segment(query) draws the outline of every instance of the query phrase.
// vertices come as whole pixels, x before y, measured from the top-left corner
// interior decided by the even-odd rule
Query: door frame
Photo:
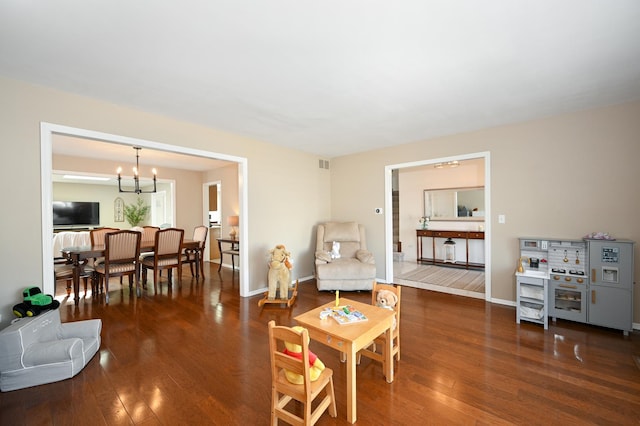
[[[52,200],[53,185],[52,180],[53,134],[66,135],[95,140],[102,142],[135,146],[163,151],[227,161],[238,163],[238,182],[239,214],[243,219],[240,223],[240,261],[239,292],[241,297],[251,297],[249,286],[250,280],[248,262],[242,260],[248,259],[248,162],[247,158],[190,148],[153,141],[106,133],[45,122],[40,122],[41,159],[41,204],[42,221],[41,226],[43,243],[52,239],[48,236],[53,235]],[[43,289],[45,293],[53,294],[54,287],[53,264],[53,249],[52,244],[42,243]]]
[[[393,282],[394,277],[393,272],[393,215],[392,194],[393,190],[392,179],[392,170],[428,165],[433,165],[437,163],[445,163],[449,161],[459,161],[482,158],[484,159],[485,201],[485,237],[484,241],[485,259],[485,301],[491,301],[492,288],[491,283],[491,205],[490,152],[486,151],[483,152],[473,153],[447,157],[423,160],[405,163],[395,164],[385,166],[385,250],[386,282]]]

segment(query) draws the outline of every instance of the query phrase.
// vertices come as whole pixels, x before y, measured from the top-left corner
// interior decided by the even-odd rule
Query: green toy
[[[60,306],[60,302],[56,300],[50,295],[43,294],[39,287],[28,287],[23,292],[23,302],[18,304],[13,307],[13,313],[19,318],[36,316],[43,311],[50,309],[56,309]]]

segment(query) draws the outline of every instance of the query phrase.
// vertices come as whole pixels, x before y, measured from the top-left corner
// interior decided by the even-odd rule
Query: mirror
[[[478,221],[484,221],[484,187],[466,187],[462,188],[449,188],[424,190],[424,215],[429,217],[431,221],[457,220]]]

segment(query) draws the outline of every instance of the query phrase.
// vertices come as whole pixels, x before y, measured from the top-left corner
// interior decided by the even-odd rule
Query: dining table
[[[61,250],[61,254],[71,262],[73,267],[73,280],[74,298],[75,306],[79,304],[80,296],[79,298],[80,279],[83,273],[85,264],[88,259],[103,257],[105,252],[105,244],[93,245],[64,247]],[[200,270],[199,269],[199,256],[203,255],[201,252],[203,242],[195,240],[185,239],[182,244],[182,251],[188,249],[194,252],[196,257],[196,279],[199,279]],[[140,253],[152,252],[154,249],[154,241],[141,242]]]
[[[335,349],[344,354],[346,359],[347,403],[347,420],[351,423],[355,423],[357,419],[356,372],[356,360],[358,351],[368,346],[374,339],[382,334],[386,335],[386,345],[383,349],[385,355],[384,374],[388,383],[394,382],[394,368],[392,356],[392,335],[394,311],[376,306],[344,298],[340,298],[326,304],[296,316],[294,320],[300,325],[308,330],[310,339]],[[340,324],[332,318],[320,314],[328,308],[334,308],[338,304],[342,306],[348,306],[351,311],[356,310],[367,316],[365,321],[349,324]]]

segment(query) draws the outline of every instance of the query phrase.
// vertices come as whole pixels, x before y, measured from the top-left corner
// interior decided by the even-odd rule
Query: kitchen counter
[[[533,269],[525,268],[525,272],[516,272],[515,274],[516,276],[525,277],[548,279],[549,279],[549,272],[547,268]]]

